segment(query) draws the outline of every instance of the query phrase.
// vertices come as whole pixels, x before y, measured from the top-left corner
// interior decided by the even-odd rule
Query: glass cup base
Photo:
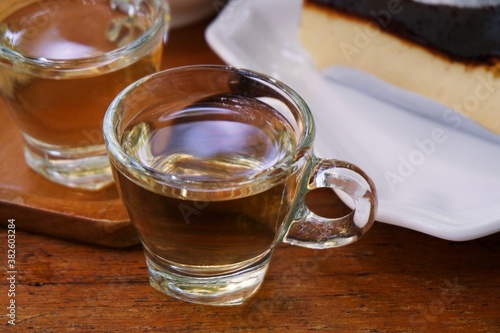
[[[159,267],[157,264],[148,258],[146,260],[148,266],[151,286],[161,292],[178,299],[189,302],[207,305],[225,306],[241,304],[258,290],[263,280],[269,265],[270,255],[267,256],[251,266],[239,271],[230,273],[225,275],[205,276],[181,275],[178,271],[174,272],[166,268]]]
[[[24,157],[27,165],[39,174],[51,181],[67,187],[78,189],[93,191],[98,191],[114,183],[108,157],[104,145],[98,145],[84,148],[60,149],[57,147],[40,144],[34,140],[25,137]]]

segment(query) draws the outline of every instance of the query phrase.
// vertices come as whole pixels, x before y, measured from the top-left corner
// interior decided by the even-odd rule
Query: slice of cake
[[[351,66],[373,75],[389,83],[437,101],[469,118],[490,131],[500,134],[500,1],[496,0],[359,0],[355,1],[337,0],[305,0],[299,30],[301,42],[320,69],[334,65]]]

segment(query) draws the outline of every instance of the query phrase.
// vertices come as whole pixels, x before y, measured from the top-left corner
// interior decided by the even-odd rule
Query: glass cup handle
[[[343,246],[351,243],[357,240],[370,229],[374,221],[377,208],[377,198],[375,186],[370,178],[360,169],[354,165],[343,161],[315,158],[309,178],[307,190],[302,199],[302,205],[283,239],[284,243],[310,248],[319,249]],[[334,218],[325,218],[317,215],[309,210],[304,200],[306,193],[312,190],[324,187],[342,191],[353,200],[353,211],[344,217]]]

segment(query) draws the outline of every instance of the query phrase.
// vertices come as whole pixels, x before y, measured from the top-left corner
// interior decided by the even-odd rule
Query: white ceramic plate
[[[230,65],[243,67],[266,73],[290,85],[307,101],[315,117],[317,130],[315,150],[319,156],[346,160],[356,164],[367,172],[375,182],[379,197],[378,221],[406,227],[445,239],[459,241],[477,238],[500,231],[500,138],[481,129],[456,113],[443,117],[446,107],[384,83],[363,73],[347,68],[330,68],[321,73],[316,71],[309,57],[299,44],[296,38],[302,0],[233,0],[207,30],[206,35],[209,45]]]

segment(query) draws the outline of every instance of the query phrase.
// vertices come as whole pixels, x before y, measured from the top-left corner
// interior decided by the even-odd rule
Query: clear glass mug
[[[50,180],[63,185],[80,189],[98,190],[113,183],[112,176],[101,130],[104,113],[111,102],[118,93],[133,82],[160,69],[163,45],[168,29],[168,8],[164,0],[111,0],[107,1],[61,0],[2,0],[0,4],[0,92],[8,109],[18,123],[24,138],[24,154],[27,164],[34,170]]]
[[[374,220],[377,204],[375,188],[370,178],[354,165],[332,159],[319,159],[313,155],[314,125],[308,105],[292,89],[268,76],[243,69],[208,65],[176,68],[151,75],[136,82],[120,93],[110,106],[104,118],[103,131],[115,179],[122,199],[142,241],[152,286],[165,293],[183,300],[204,304],[225,305],[240,304],[255,292],[263,280],[274,248],[280,241],[305,247],[320,249],[341,246],[354,242],[370,228]],[[303,200],[309,191],[323,187],[341,191],[352,197],[353,212],[344,217],[331,219],[321,217],[310,211]]]

